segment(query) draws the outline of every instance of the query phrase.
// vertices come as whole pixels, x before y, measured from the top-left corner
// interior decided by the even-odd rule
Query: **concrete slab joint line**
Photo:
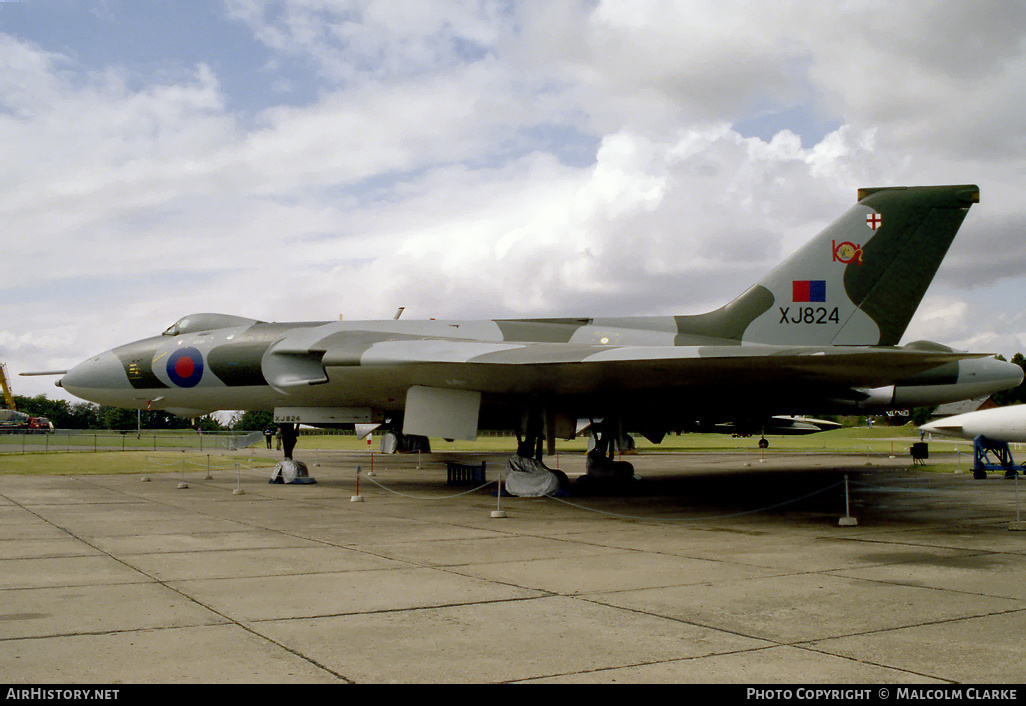
[[[3,476],[0,510],[0,662],[11,682],[480,682],[734,682],[1011,683],[1021,681],[1021,638],[1026,622],[1017,587],[1026,579],[1026,544],[1005,526],[1014,507],[1007,484],[917,471],[885,458],[866,471],[861,458],[792,456],[775,468],[746,468],[743,454],[640,454],[632,459],[644,487],[631,496],[594,494],[569,500],[605,514],[540,499],[504,498],[510,517],[498,524],[488,516],[496,499],[485,490],[442,502],[425,504],[416,497],[439,495],[445,468],[398,457],[380,460],[375,479],[404,495],[367,491],[367,502],[352,505],[353,478],[348,458],[310,453],[317,466],[317,486],[270,486],[263,468],[197,482],[179,491],[180,473],[154,474],[149,484],[133,476]],[[843,496],[811,493],[848,475],[857,527],[837,527]],[[584,461],[566,453],[560,463],[572,479]],[[804,500],[759,513],[740,515],[796,496]],[[684,524],[666,519],[706,516]],[[247,493],[231,494],[239,482]]]

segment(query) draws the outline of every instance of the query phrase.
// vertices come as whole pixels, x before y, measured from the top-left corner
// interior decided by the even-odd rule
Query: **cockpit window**
[[[225,314],[201,313],[186,316],[180,319],[162,333],[166,336],[175,336],[190,333],[245,326],[262,323],[257,320]]]

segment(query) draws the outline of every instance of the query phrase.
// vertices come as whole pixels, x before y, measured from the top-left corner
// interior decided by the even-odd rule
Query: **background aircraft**
[[[926,342],[897,345],[971,205],[980,197],[976,185],[861,189],[855,205],[776,269],[724,307],[706,314],[656,317],[585,318],[269,323],[220,314],[186,315],[160,335],[131,343],[93,357],[67,372],[58,384],[77,396],[109,406],[167,409],[187,417],[225,408],[271,410],[286,430],[295,425],[381,424],[398,434],[473,439],[480,428],[515,429],[519,439],[517,455],[540,464],[544,440],[552,453],[555,439],[572,437],[579,419],[597,420],[599,459],[628,430],[654,441],[697,424],[757,425],[776,415],[847,413],[928,405],[985,395],[1020,384],[1023,371],[1016,365]]]
[[[1011,406],[977,411],[952,416],[928,423],[919,427],[922,431],[970,439],[982,435],[993,441],[1010,442],[1026,442],[1026,405]]]

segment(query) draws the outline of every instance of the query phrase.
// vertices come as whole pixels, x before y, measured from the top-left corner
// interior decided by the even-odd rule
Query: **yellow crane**
[[[0,387],[2,387],[6,408],[12,410],[16,410],[16,405],[8,383],[8,375],[6,365],[5,363],[0,363]]]

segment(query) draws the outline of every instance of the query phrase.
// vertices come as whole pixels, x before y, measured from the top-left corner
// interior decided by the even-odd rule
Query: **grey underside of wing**
[[[976,356],[960,353],[883,348],[797,348],[766,346],[714,346],[704,347],[630,346],[610,347],[567,344],[491,342],[435,339],[376,342],[368,346],[357,356],[325,350],[320,362],[325,370],[370,375],[394,375],[397,380],[408,377],[413,384],[463,387],[493,393],[593,393],[602,391],[694,386],[736,386],[758,384],[828,384],[861,387],[879,387],[942,364]]]

